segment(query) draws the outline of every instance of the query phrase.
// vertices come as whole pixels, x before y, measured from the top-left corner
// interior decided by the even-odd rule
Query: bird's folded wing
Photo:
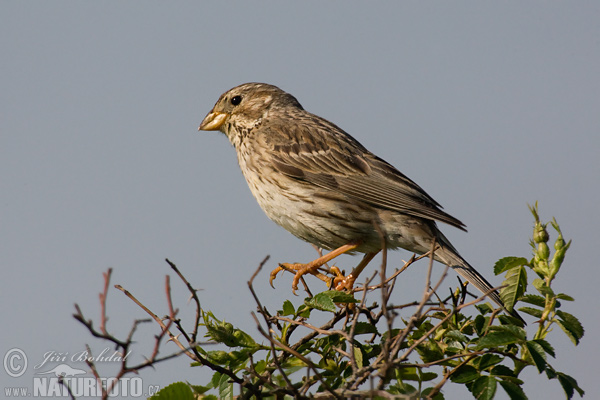
[[[301,132],[309,127],[302,124],[276,126],[276,129],[294,130],[283,136],[295,138],[291,142],[283,143],[270,142],[270,157],[274,167],[288,176],[309,182],[324,188],[336,191],[354,199],[379,207],[415,216],[447,223],[461,229],[465,230],[462,222],[441,210],[441,206],[415,183],[388,163],[372,154],[350,136],[335,125],[325,122],[317,129],[311,127],[310,134]],[[273,138],[267,131],[264,137]]]

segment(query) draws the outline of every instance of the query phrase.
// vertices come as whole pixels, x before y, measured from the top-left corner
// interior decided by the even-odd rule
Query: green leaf
[[[557,311],[556,315],[560,318],[557,322],[559,325],[575,345],[578,345],[580,340],[584,334],[584,329],[582,325],[576,317],[571,314],[561,311]]]
[[[527,335],[526,331],[522,328],[518,326],[512,325],[501,325],[499,326],[491,326],[490,329],[492,331],[497,331],[506,332],[513,335],[514,336],[518,339],[521,340],[526,340],[527,336]]]
[[[432,387],[424,389],[421,393],[421,397],[423,398],[435,400],[444,400],[445,398],[441,392],[442,391],[440,391],[432,397],[430,395],[431,391],[435,388],[430,388]]]
[[[211,383],[212,387],[217,388],[219,387],[219,383],[221,379],[222,375],[220,372],[215,372],[212,377],[211,379]]]
[[[427,342],[420,345],[416,348],[417,352],[425,363],[437,361],[444,358],[444,354],[441,348],[434,342]]]
[[[221,399],[229,398],[233,399],[233,382],[231,381],[229,376],[225,375],[221,375],[221,376],[218,383],[219,397]]]
[[[496,365],[490,370],[490,374],[494,376],[501,377],[505,377],[514,378],[516,377],[514,371],[506,366],[501,364],[497,365]]]
[[[521,257],[516,257],[510,256],[512,257],[505,257],[497,261],[494,266],[494,275],[498,275],[504,272],[517,267],[523,266],[528,264],[528,259]]]
[[[335,312],[337,309],[335,303],[357,303],[358,301],[351,295],[347,293],[332,290],[319,293],[311,298],[305,299],[305,304],[310,307],[316,309],[323,311]]]
[[[509,312],[512,311],[514,306],[517,301],[525,292],[527,284],[527,275],[525,267],[520,266],[511,269],[507,271],[505,279],[503,283],[504,287],[499,292],[500,296],[503,301],[506,308]]]
[[[261,360],[257,362],[256,362],[254,366],[254,372],[257,374],[261,374],[266,370],[267,364],[266,360]]]
[[[357,322],[355,328],[354,333],[355,337],[356,335],[367,334],[377,334],[378,332],[376,326],[370,323],[366,322]],[[350,331],[350,326],[348,326],[345,330],[348,334]]]
[[[244,347],[248,348],[257,347],[258,345],[250,335],[239,329],[235,329],[233,333],[233,335],[236,340],[235,342],[237,347]]]
[[[543,314],[543,310],[536,309],[531,307],[523,307],[519,308],[519,311],[533,316],[537,318],[541,318]]]
[[[211,389],[211,387],[199,385],[193,385],[188,383],[188,384],[195,394],[203,394],[207,391]]]
[[[280,313],[283,316],[292,316],[295,314],[295,310],[293,305],[290,300],[286,300],[283,304],[283,307]]]
[[[469,339],[462,333],[457,330],[448,331],[445,335],[446,338],[452,339],[459,342],[464,343],[468,342]]]
[[[556,295],[557,299],[559,299],[567,301],[574,301],[574,298],[568,295],[563,293],[560,293]]]
[[[427,382],[437,378],[438,376],[438,374],[433,372],[421,372],[420,375],[420,381],[423,382]]]
[[[524,344],[537,368],[540,373],[545,370],[547,365],[546,360],[546,354],[543,347],[538,343],[534,341],[528,341]]]
[[[390,386],[388,391],[392,394],[399,395],[404,395],[406,396],[402,396],[405,398],[409,397],[406,395],[410,395],[409,399],[410,398],[416,398],[416,394],[418,394],[418,392],[416,388],[410,384],[398,383],[398,384]]]
[[[475,306],[482,315],[485,315],[494,311],[493,307],[489,306],[491,305],[487,303],[478,303],[480,304],[476,304]]]
[[[169,385],[160,390],[157,394],[151,397],[150,399],[155,400],[175,400],[179,399],[184,400],[194,400],[195,398],[191,388],[187,383],[181,382],[177,382]]]
[[[577,390],[578,394],[583,397],[585,392],[579,387],[576,380],[570,376],[560,372],[557,372],[557,377],[566,394],[568,399],[572,398],[574,393],[573,390]]]
[[[520,340],[513,333],[504,331],[492,331],[485,336],[479,340],[477,347],[479,349],[488,348],[492,348],[516,343]]]
[[[311,308],[305,304],[301,304],[296,310],[297,316],[304,318],[309,318],[310,316]]]
[[[363,363],[363,354],[361,348],[356,346],[352,346],[352,348],[354,356],[355,361],[358,368],[362,368],[364,364]]]
[[[554,358],[556,357],[555,354],[554,348],[550,345],[550,343],[543,339],[535,339],[534,342],[538,343],[544,350],[546,353],[550,355]]]
[[[490,376],[482,376],[476,380],[470,388],[471,392],[477,400],[490,400],[494,397],[497,387],[497,382],[495,378]]]
[[[416,367],[400,367],[396,369],[395,370],[395,376],[397,380],[402,381],[417,381],[419,380],[419,376],[417,372]]]
[[[528,399],[523,390],[521,387],[509,381],[500,380],[500,384],[508,395],[511,400],[526,400]]]
[[[520,301],[535,305],[544,308],[545,306],[545,298],[538,295],[528,294],[521,297]]]
[[[466,383],[471,382],[475,380],[480,377],[480,374],[476,368],[470,365],[465,364],[457,369],[450,377],[450,381],[457,383]]]
[[[536,278],[532,283],[535,288],[544,296],[555,297],[555,295],[552,289],[546,285],[546,284],[543,279]]]
[[[503,358],[497,355],[493,354],[484,354],[484,355],[478,358],[476,362],[476,365],[480,371],[484,370],[501,362],[502,362]]]

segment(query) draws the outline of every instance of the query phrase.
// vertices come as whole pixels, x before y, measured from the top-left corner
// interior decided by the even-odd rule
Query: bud
[[[565,246],[565,242],[561,233],[559,233],[554,245],[554,249],[558,251],[559,250],[560,250]]]
[[[534,229],[533,240],[534,238],[535,243],[540,243],[547,242],[549,239],[549,235],[546,229],[546,225],[538,222],[535,226]]]
[[[546,242],[540,242],[542,243],[538,243],[538,247],[537,254],[538,254],[540,259],[545,260],[547,260],[549,258],[550,250],[549,252],[549,247]]]

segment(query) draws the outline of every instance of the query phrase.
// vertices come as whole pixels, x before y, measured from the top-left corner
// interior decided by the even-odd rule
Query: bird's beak
[[[207,115],[199,126],[198,130],[202,130],[209,131],[219,130],[225,121],[228,115],[227,113],[224,113],[212,111]]]

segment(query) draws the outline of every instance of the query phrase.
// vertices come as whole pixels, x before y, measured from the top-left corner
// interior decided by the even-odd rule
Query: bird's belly
[[[403,248],[413,252],[422,253],[429,250],[431,233],[430,221],[389,210],[373,207],[363,202],[358,201],[338,192],[288,177],[279,173],[253,173],[253,168],[242,168],[250,190],[260,206],[270,219],[299,238],[322,248],[331,250],[353,242],[360,243],[355,252],[376,252],[382,248],[382,234],[388,249]]]
[[[333,249],[355,241],[360,241],[364,245],[369,242],[369,248],[356,249],[360,252],[375,251],[374,248],[380,246],[381,240],[376,235],[372,221],[372,216],[358,205],[351,202],[342,195],[301,182],[279,175],[276,183],[263,176],[246,176],[246,180],[253,195],[268,217],[294,235],[308,242],[325,249]]]

